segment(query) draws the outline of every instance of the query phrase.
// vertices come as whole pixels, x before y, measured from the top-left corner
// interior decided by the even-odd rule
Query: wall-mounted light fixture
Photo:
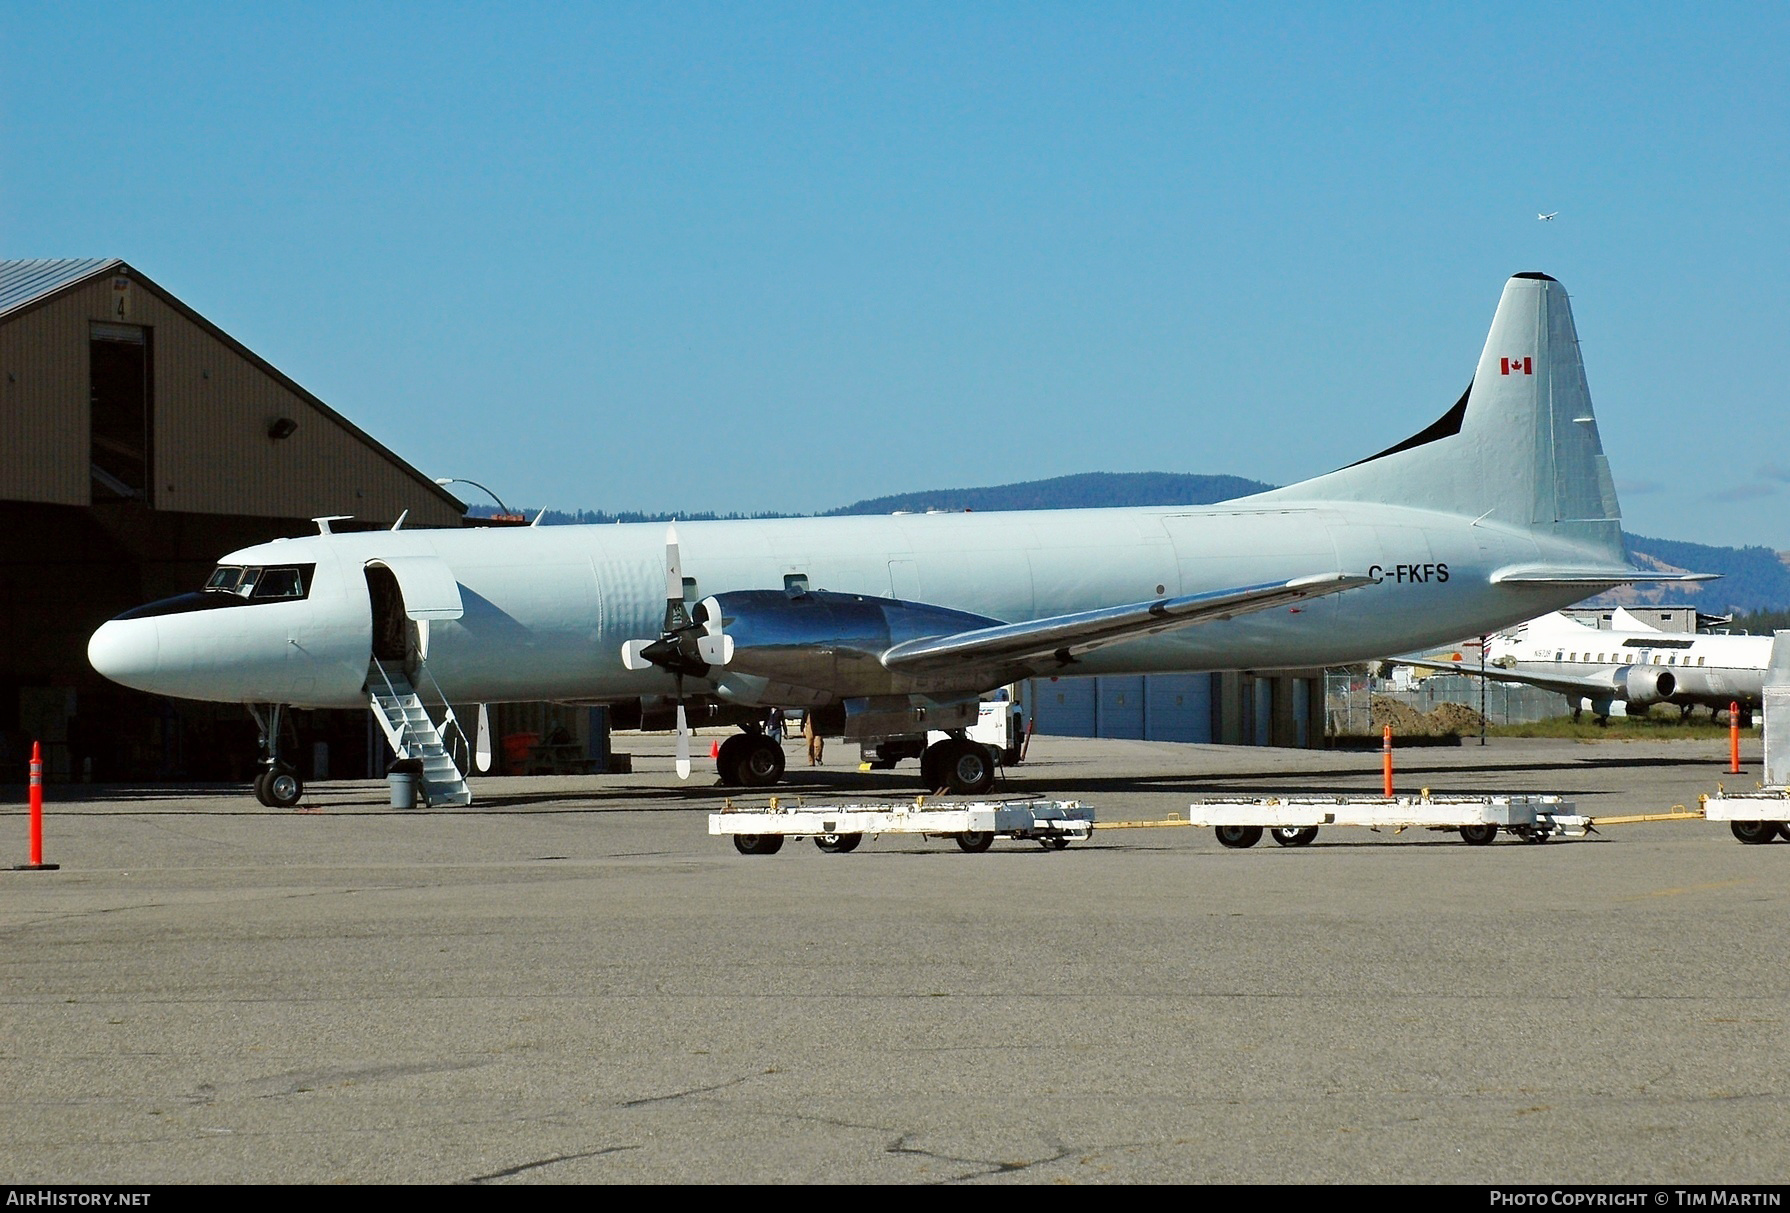
[[[276,441],[284,440],[292,435],[297,429],[296,421],[288,417],[277,417],[268,424],[267,433],[269,438]]]

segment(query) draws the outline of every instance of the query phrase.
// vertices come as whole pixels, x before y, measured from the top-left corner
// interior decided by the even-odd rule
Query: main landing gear
[[[256,705],[250,704],[246,707],[258,725],[262,768],[256,776],[253,785],[255,796],[260,803],[270,808],[292,808],[300,799],[305,788],[294,767],[282,760],[279,751],[287,704]]]
[[[785,755],[781,745],[761,731],[736,733],[721,743],[716,761],[720,782],[726,786],[765,787],[774,785],[782,778],[785,768]]]

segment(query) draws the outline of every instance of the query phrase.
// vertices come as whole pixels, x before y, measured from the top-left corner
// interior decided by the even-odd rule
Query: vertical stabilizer
[[[1568,297],[1560,282],[1542,273],[1524,273],[1508,280],[1470,387],[1450,411],[1420,434],[1347,468],[1263,495],[1283,499],[1356,500],[1448,511],[1526,529],[1538,529],[1581,544],[1616,563],[1624,563],[1617,498],[1597,429]]]

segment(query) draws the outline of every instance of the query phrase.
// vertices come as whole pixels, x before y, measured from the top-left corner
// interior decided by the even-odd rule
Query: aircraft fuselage
[[[1311,601],[1116,644],[1044,673],[1069,675],[1311,667],[1369,659],[1492,629],[1566,605],[1598,587],[1494,583],[1497,570],[1536,563],[1583,564],[1588,553],[1539,532],[1444,512],[1360,502],[1261,503],[1244,500],[1208,507],[943,514],[681,523],[678,529],[689,601],[725,591],[811,588],[930,604],[1010,623],[1327,571],[1367,574],[1377,583]],[[324,708],[362,707],[376,637],[370,564],[437,561],[458,587],[463,613],[420,623],[429,671],[455,701],[607,701],[673,693],[671,673],[623,667],[623,642],[658,635],[666,602],[664,526],[642,525],[341,532],[280,540],[229,554],[222,566],[309,569],[305,597],[204,609],[159,603],[103,625],[90,646],[95,666],[126,685],[177,697]]]

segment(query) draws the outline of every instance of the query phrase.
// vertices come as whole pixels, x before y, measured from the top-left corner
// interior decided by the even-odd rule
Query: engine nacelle
[[[741,703],[804,707],[863,697],[990,689],[1003,681],[998,672],[955,670],[917,676],[892,673],[881,664],[882,653],[908,640],[940,636],[999,625],[1001,621],[964,612],[903,601],[827,591],[812,591],[794,595],[779,591],[731,591],[704,601],[719,603],[723,631],[731,641],[731,655],[725,666],[711,667],[709,675],[722,697]]]
[[[1672,670],[1651,666],[1631,666],[1622,671],[1619,684],[1624,688],[1626,701],[1631,705],[1642,706],[1668,701],[1678,689],[1676,676]]]

